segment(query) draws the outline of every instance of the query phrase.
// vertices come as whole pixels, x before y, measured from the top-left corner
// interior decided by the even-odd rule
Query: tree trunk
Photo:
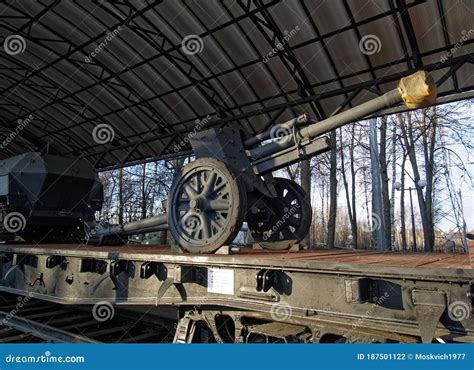
[[[326,230],[326,224],[327,226],[326,217],[326,205],[325,207],[326,201],[326,192],[327,194],[326,185],[326,177],[322,177],[321,186],[321,215],[322,217],[321,230]]]
[[[141,188],[141,217],[143,219],[147,217],[147,203],[146,174],[146,164],[142,164],[142,170],[140,182]]]
[[[406,234],[405,207],[405,193],[403,190],[405,186],[405,169],[406,157],[405,152],[402,159],[401,168],[400,183],[401,183],[400,206],[400,220],[401,224],[400,228],[401,232],[401,236],[402,250],[405,251],[407,250],[407,238]]]
[[[340,152],[341,172],[346,196],[346,200],[348,212],[348,215],[351,227],[352,242],[352,246],[356,248],[357,246],[357,225],[353,215],[353,207],[355,209],[355,203],[351,204],[351,200],[349,192],[349,188],[346,173],[344,151],[344,145],[342,135],[342,130],[339,131],[340,137]],[[351,150],[351,148],[348,149]]]
[[[401,186],[400,193],[400,229],[401,242],[402,250],[405,251],[407,250],[406,221],[405,218],[406,213],[405,210],[405,191],[404,193],[405,185],[405,167],[407,155],[406,146],[404,148],[403,141],[406,133],[405,122],[403,116],[403,114],[399,113],[398,118],[399,126],[401,129],[400,143],[402,148],[403,153],[401,166],[400,177],[400,182]]]
[[[370,119],[369,132],[370,155],[372,182],[372,221],[368,226],[372,234],[372,238],[375,242],[376,248],[382,250],[387,249],[384,224],[384,213],[382,199],[380,164],[380,155],[378,151],[377,119],[375,118]]]
[[[356,192],[356,181],[355,158],[354,152],[355,146],[355,125],[352,125],[351,136],[351,142],[349,150],[350,165],[351,175],[352,201],[353,209],[352,211],[353,215],[353,219],[351,224],[351,228],[353,235],[354,248],[358,248],[358,236],[357,215]]]
[[[124,186],[123,187],[124,177],[123,168],[119,168],[119,177],[118,196],[119,200],[118,209],[118,221],[121,226],[123,224],[124,210],[123,194]]]
[[[301,176],[301,185],[306,194],[308,200],[311,205],[311,173],[310,160],[305,160],[301,162],[300,178]],[[302,244],[308,247],[310,247],[310,237],[309,232],[305,237],[302,242]]]
[[[426,128],[422,136],[423,140],[424,156],[426,180],[425,201],[425,206],[424,211],[426,219],[426,227],[427,231],[426,235],[428,242],[425,241],[425,251],[433,251],[434,243],[433,201],[433,191],[434,169],[434,159],[435,143],[437,131],[437,125],[436,108],[433,108],[433,116],[430,121],[429,129],[428,130],[427,119],[430,119],[426,116],[427,108],[423,112],[423,120]],[[421,196],[423,196],[421,189]]]
[[[337,217],[337,140],[336,133],[333,129],[330,134],[330,141],[332,149],[330,153],[330,185],[329,183],[330,191],[330,201],[328,221],[327,234],[327,246],[330,248],[335,248],[336,215]]]
[[[364,192],[364,203],[366,219],[367,220],[363,221],[366,225],[370,225],[370,211],[369,204],[370,206],[369,197],[369,191],[368,187],[370,175],[369,167],[365,167],[364,169],[363,167],[363,179],[362,183]],[[371,236],[370,239],[370,247],[374,249],[374,240]],[[366,241],[364,240],[363,239],[364,247],[367,248],[367,245],[365,245]]]
[[[424,249],[427,253],[433,250],[433,241],[430,230],[432,229],[432,225],[430,226],[429,212],[426,212],[426,207],[425,200],[423,196],[423,192],[419,185],[419,182],[421,178],[420,173],[418,166],[416,154],[415,149],[415,144],[412,120],[412,114],[408,111],[408,129],[404,136],[405,142],[407,149],[408,156],[410,160],[414,176],[414,180],[422,222],[424,239]],[[423,113],[423,119],[426,119],[425,113]]]
[[[390,234],[391,244],[392,248],[394,249],[396,245],[396,235],[395,212],[395,194],[396,190],[394,185],[397,180],[397,171],[396,167],[397,163],[396,153],[397,133],[397,126],[394,120],[392,120],[392,135],[391,140],[392,144],[391,157],[391,164],[392,166],[391,171],[392,179],[391,188],[390,211],[390,218],[391,222],[390,226],[391,230],[391,236]],[[399,245],[397,245],[397,249],[399,249]]]
[[[391,227],[390,206],[390,202],[388,180],[388,171],[386,150],[387,144],[387,116],[382,116],[381,120],[380,139],[379,158],[381,177],[382,202],[383,216],[383,223],[385,230],[384,234],[385,240],[385,248],[389,250],[392,249],[391,238]]]

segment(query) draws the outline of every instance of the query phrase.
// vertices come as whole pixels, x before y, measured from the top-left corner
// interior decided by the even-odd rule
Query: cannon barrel
[[[382,109],[392,107],[402,102],[410,109],[420,108],[433,103],[436,98],[436,87],[433,80],[429,74],[424,71],[419,71],[400,80],[398,87],[380,96],[360,105],[340,113],[321,121],[302,128],[295,131],[297,136],[291,135],[284,137],[262,146],[249,150],[250,157],[254,160],[264,158],[294,145],[298,139],[313,139],[349,123],[361,119]]]
[[[144,230],[161,226],[165,226],[166,230],[167,217],[166,213],[161,215],[155,216],[140,220],[127,223],[122,226],[123,232],[127,234],[139,233],[143,233],[143,229]]]
[[[271,138],[273,132],[272,130],[268,130],[254,136],[250,137],[244,141],[244,147],[249,148],[263,141]],[[306,123],[309,121],[309,117],[306,113],[291,119],[285,122],[278,124],[278,127],[283,129],[290,130],[296,125]]]
[[[168,221],[167,214],[163,214],[151,217],[140,220],[127,223],[120,225],[111,225],[103,226],[99,224],[95,228],[92,224],[88,233],[88,244],[98,245],[107,244],[104,240],[108,237],[142,234],[159,231],[168,230],[167,220]]]

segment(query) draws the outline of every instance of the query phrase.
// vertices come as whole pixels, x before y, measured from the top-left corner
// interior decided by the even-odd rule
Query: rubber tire
[[[303,216],[301,220],[302,221],[297,230],[295,230],[294,237],[295,238],[278,241],[272,241],[270,242],[255,240],[262,248],[270,250],[285,250],[291,248],[291,246],[302,240],[308,234],[312,221],[312,208],[310,202],[306,193],[300,185],[290,179],[282,178],[274,178],[275,188],[281,187],[285,189],[291,188],[294,192],[298,194],[298,199],[301,205],[301,212]],[[252,232],[250,223],[249,228]],[[251,236],[254,236],[253,232]]]
[[[175,178],[171,187],[167,205],[169,230],[177,243],[186,251],[192,253],[213,253],[222,246],[227,245],[234,240],[241,228],[244,220],[247,208],[247,195],[245,186],[241,178],[237,176],[222,162],[216,159],[209,157],[205,157],[196,160],[184,166],[181,175]],[[173,204],[177,191],[181,184],[181,180],[190,173],[204,167],[212,167],[221,172],[228,181],[231,187],[232,197],[232,207],[229,213],[229,219],[234,219],[233,223],[228,225],[228,229],[219,237],[213,241],[199,246],[190,243],[181,235],[179,221],[177,220]]]

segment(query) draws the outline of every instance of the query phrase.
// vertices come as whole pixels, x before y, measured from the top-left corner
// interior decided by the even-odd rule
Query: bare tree
[[[118,222],[119,224],[123,224],[124,218],[124,176],[123,168],[119,168],[118,179]]]
[[[392,180],[391,184],[390,207],[390,218],[391,222],[390,226],[391,230],[390,238],[392,247],[392,249],[398,249],[396,241],[395,205],[396,193],[395,184],[397,180],[397,124],[395,119],[391,119],[391,172]]]
[[[354,150],[353,146],[354,142],[354,125],[352,125],[351,130],[350,140],[350,144],[348,145],[343,141],[343,129],[339,130],[340,144],[340,155],[341,171],[346,197],[347,211],[351,228],[352,239],[352,243],[355,248],[357,248],[357,241],[358,237],[357,228],[356,204],[355,199],[355,175],[353,159],[354,159]],[[350,194],[348,182],[346,172],[344,148],[348,146],[349,152],[349,163],[351,170],[351,191],[352,197]]]
[[[405,195],[404,191],[405,187],[405,168],[407,153],[404,146],[402,142],[402,138],[401,136],[397,139],[400,140],[400,146],[402,153],[401,159],[400,182],[401,193],[400,194],[400,230],[401,238],[402,250],[407,250],[406,222],[405,219]],[[398,114],[397,116],[399,125],[400,127],[404,125],[403,114]]]
[[[382,116],[381,119],[380,135],[379,152],[379,160],[381,177],[383,220],[383,224],[385,228],[385,245],[387,249],[391,249],[392,244],[391,241],[391,222],[390,207],[391,209],[390,201],[388,181],[389,181],[388,174],[388,166],[386,150],[387,146],[387,116]]]
[[[330,201],[328,221],[327,236],[327,245],[331,248],[335,246],[336,221],[337,211],[337,139],[336,132],[334,129],[330,134],[330,141],[332,149],[330,155],[330,181],[329,185],[330,189]]]

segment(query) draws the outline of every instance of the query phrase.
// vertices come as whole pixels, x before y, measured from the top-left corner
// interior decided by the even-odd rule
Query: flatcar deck
[[[11,251],[40,254],[49,254],[53,251],[66,255],[105,255],[117,254],[122,256],[129,255],[144,255],[177,256],[193,259],[207,257],[239,258],[246,262],[250,259],[261,261],[280,259],[289,260],[322,261],[336,263],[357,263],[369,265],[380,265],[385,266],[438,268],[471,269],[468,256],[464,254],[452,254],[382,251],[355,249],[331,249],[288,251],[274,251],[245,247],[226,255],[179,253],[167,246],[154,245],[144,246],[106,246],[98,247],[80,244],[50,244],[41,246],[30,244],[12,244],[8,245],[0,245],[0,253]]]
[[[223,315],[231,318],[242,342],[244,330],[273,330],[268,321],[295,325],[295,333],[304,327],[312,333],[311,341],[323,341],[324,334],[338,335],[352,341],[430,341],[435,338],[451,341],[474,341],[474,321],[472,315],[474,288],[474,269],[470,269],[468,255],[386,252],[370,250],[337,250],[273,251],[245,248],[225,254],[202,255],[182,253],[166,246],[119,246],[95,247],[83,245],[43,245],[9,244],[0,246],[0,291],[33,296],[39,299],[66,304],[94,304],[105,301],[115,304],[152,305],[164,308],[177,307],[181,319],[209,322]]]
[[[353,249],[332,249],[285,251],[274,251],[244,247],[228,254],[202,254],[180,253],[168,246],[155,245],[121,246],[106,246],[98,247],[81,244],[49,244],[45,245],[23,244],[0,245],[0,253],[12,252],[25,254],[44,255],[60,255],[65,256],[124,259],[143,260],[184,261],[200,264],[205,263],[256,265],[267,265],[286,267],[304,267],[325,268],[338,270],[343,269],[360,269],[384,272],[391,271],[383,268],[388,267],[395,268],[404,273],[417,272],[429,273],[426,269],[451,276],[462,275],[474,277],[474,272],[469,263],[469,257],[465,254],[452,254],[384,251]],[[446,269],[454,269],[454,271],[439,271]]]

